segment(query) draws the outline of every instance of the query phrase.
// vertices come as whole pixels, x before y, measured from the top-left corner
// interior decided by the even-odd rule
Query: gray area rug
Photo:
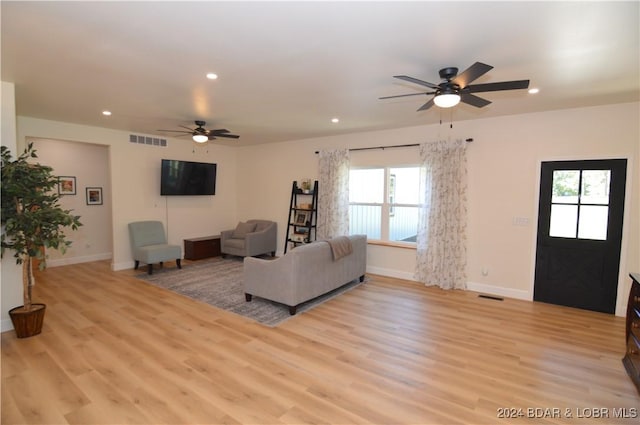
[[[243,263],[241,258],[228,258],[224,259],[218,257],[184,265],[181,270],[171,266],[155,270],[151,276],[143,272],[135,277],[158,286],[225,310],[247,317],[267,326],[276,326],[285,320],[291,317],[287,306],[254,296],[251,302],[246,302],[243,289]],[[300,305],[297,310],[297,315],[318,305],[359,285],[359,280],[355,280],[329,293]]]

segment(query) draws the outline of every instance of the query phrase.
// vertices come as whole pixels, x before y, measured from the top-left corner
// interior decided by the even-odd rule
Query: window
[[[610,170],[553,170],[553,176],[552,199],[549,236],[554,237],[600,240],[606,240],[609,208]]]
[[[398,242],[415,243],[417,234],[418,212],[420,201],[420,167],[414,166],[400,167],[359,168],[350,170],[349,191],[350,205],[349,210],[350,234],[366,234],[369,239]]]

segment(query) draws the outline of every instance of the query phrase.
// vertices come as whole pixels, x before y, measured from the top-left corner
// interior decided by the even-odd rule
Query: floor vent
[[[139,135],[135,135],[131,134],[129,140],[131,143],[148,145],[153,146],[167,147],[167,140],[163,139],[146,136]]]
[[[480,298],[490,299],[492,300],[501,301],[505,300],[501,297],[493,296],[489,295],[481,294],[477,296]]]

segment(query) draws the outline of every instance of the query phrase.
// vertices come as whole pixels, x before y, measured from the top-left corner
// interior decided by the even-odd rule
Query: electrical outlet
[[[527,227],[529,224],[529,218],[525,217],[513,217],[512,223],[514,226],[518,226]]]

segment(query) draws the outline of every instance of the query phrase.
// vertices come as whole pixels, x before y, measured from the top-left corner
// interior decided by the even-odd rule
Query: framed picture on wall
[[[58,176],[58,195],[76,195],[76,178],[72,176]]]
[[[87,205],[103,205],[102,187],[86,187],[86,201]]]

